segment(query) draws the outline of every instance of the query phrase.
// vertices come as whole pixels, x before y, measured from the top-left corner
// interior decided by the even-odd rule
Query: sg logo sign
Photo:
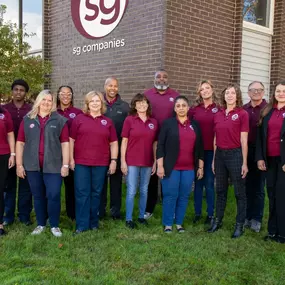
[[[113,31],[119,23],[123,16],[126,10],[128,4],[128,0],[71,0],[71,8],[72,18],[76,28],[84,37],[91,39],[98,39],[103,37],[107,35]]]

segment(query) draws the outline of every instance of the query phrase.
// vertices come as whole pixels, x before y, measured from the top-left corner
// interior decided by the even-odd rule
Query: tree
[[[29,55],[30,45],[24,40],[20,47],[19,40],[23,34],[24,38],[29,37],[34,35],[22,32],[18,29],[17,25],[10,22],[4,22],[3,16],[6,11],[6,6],[0,4],[0,93],[4,98],[9,96],[11,84],[15,79],[24,79],[29,83],[30,89],[30,94],[38,93],[43,87],[44,83],[47,83],[48,79],[47,75],[51,72],[51,65],[49,61],[43,60],[41,56],[35,56]]]

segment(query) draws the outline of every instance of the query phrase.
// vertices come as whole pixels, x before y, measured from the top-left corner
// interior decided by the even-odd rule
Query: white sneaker
[[[62,236],[62,232],[61,232],[60,228],[56,227],[55,227],[51,228],[51,230],[52,234],[56,237],[61,237]]]
[[[144,219],[146,220],[152,217],[154,215],[152,213],[146,212],[144,215]]]
[[[45,226],[37,226],[33,231],[31,234],[32,235],[39,235],[40,234],[45,230]]]

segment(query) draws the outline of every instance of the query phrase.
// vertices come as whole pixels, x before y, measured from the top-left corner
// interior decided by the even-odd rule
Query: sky
[[[23,0],[23,20],[24,24],[27,24],[26,29],[27,33],[35,33],[36,35],[25,40],[31,45],[33,51],[34,50],[42,49],[42,0]],[[18,0],[0,0],[0,4],[3,4],[7,6],[7,10],[3,20],[8,20],[18,24]]]

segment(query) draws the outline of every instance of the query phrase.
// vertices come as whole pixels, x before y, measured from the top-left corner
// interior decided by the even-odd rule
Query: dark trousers
[[[248,154],[248,165],[249,171],[246,178],[246,184],[247,206],[247,211],[246,218],[249,220],[253,219],[259,222],[262,222],[263,215],[264,209],[264,204],[265,192],[264,188],[265,184],[265,177],[264,173],[257,168],[257,163],[255,160],[255,147],[249,147]]]
[[[280,157],[268,157],[268,162],[266,175],[266,179],[267,189],[269,201],[269,209],[268,232],[270,234],[274,234],[279,235],[285,238],[285,173],[282,169],[282,165],[281,162]]]
[[[110,183],[110,210],[112,217],[119,217],[121,216],[121,212],[122,188],[122,173],[121,171],[119,161],[117,167],[117,168],[115,173],[109,176],[106,176],[104,183],[103,190],[101,195],[100,214],[99,212],[100,217],[104,217],[106,213],[107,202],[108,180]]]
[[[237,205],[236,223],[244,223],[246,216],[246,200],[245,179],[242,179],[241,173],[242,163],[243,162],[241,149],[235,149],[225,150],[217,149],[215,157],[215,164],[216,186],[216,216],[219,220],[223,220],[227,200],[228,186],[228,178],[230,177],[232,183],[234,187],[235,194]]]
[[[64,178],[65,192],[65,196],[66,212],[68,217],[73,220],[75,219],[75,203],[74,176],[74,171],[70,170],[69,169],[69,174],[68,176]]]
[[[39,226],[45,226],[47,217],[48,216],[51,227],[58,227],[59,223],[61,204],[61,192],[62,178],[60,173],[56,174],[44,173],[37,171],[26,171],[27,176],[30,186],[31,191],[34,199],[34,206],[36,214],[37,222]]]
[[[157,175],[152,175],[150,179],[150,181],[148,187],[148,197],[147,201],[146,212],[151,213],[153,213],[157,202],[158,200],[158,186],[159,180]]]
[[[5,205],[4,196],[4,189],[6,181],[8,174],[8,163],[10,155],[9,154],[7,155],[0,155],[0,224],[3,224],[4,209]]]
[[[106,166],[88,166],[76,164],[74,176],[75,180],[75,190],[76,212],[76,229],[82,231],[94,228],[98,228],[99,215],[98,214],[100,205],[101,195],[108,167]]]
[[[24,179],[20,178],[18,180],[16,173],[16,167],[12,167],[8,172],[8,176],[5,189],[5,215],[4,220],[8,223],[13,223],[15,218],[16,199],[17,187],[17,180],[18,182],[18,202],[17,200],[18,215],[20,222],[26,223],[30,221],[30,216],[32,209],[32,195],[29,184],[27,178]]]

